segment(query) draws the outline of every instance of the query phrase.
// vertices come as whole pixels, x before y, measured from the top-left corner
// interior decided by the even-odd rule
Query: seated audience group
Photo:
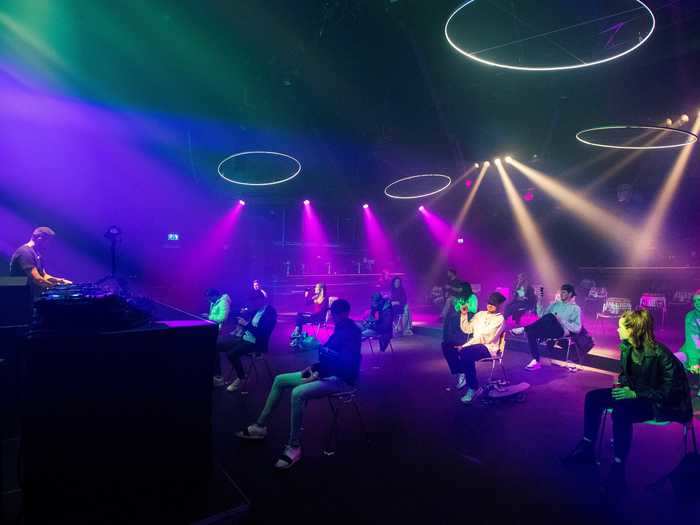
[[[686,336],[682,351],[686,356],[687,367],[655,338],[652,315],[646,310],[627,311],[619,320],[621,374],[613,387],[589,391],[585,398],[583,438],[572,452],[562,460],[566,465],[595,463],[595,445],[604,411],[611,409],[614,441],[614,462],[606,488],[609,497],[617,497],[625,488],[625,464],[631,445],[633,424],[649,420],[688,422],[693,416],[687,371],[700,374],[700,293],[699,289],[693,296],[693,308],[685,317]],[[336,299],[329,308],[325,284],[319,283],[306,297],[313,311],[297,314],[293,338],[302,337],[301,328],[305,322],[318,322],[329,311],[334,323],[334,331],[325,344],[318,342],[319,362],[301,371],[276,376],[264,407],[255,422],[237,434],[241,439],[262,440],[267,436],[267,424],[284,391],[291,391],[290,433],[286,447],[275,464],[277,468],[288,469],[301,459],[302,417],[306,401],[354,389],[358,378],[361,359],[361,340],[371,336],[379,340],[381,352],[385,351],[393,334],[394,318],[406,307],[406,295],[398,277],[391,280],[391,294],[385,297],[380,291],[372,294],[369,317],[360,324],[350,320],[350,304],[344,299]],[[543,309],[541,293],[532,305],[532,288],[524,275],[519,276],[512,300],[501,314],[506,298],[497,291],[490,295],[485,309],[478,312],[478,301],[469,283],[456,280],[456,273],[452,272],[450,308],[443,311],[443,332],[442,351],[459,390],[468,387],[460,401],[468,405],[483,393],[477,377],[475,363],[482,359],[499,357],[506,318],[535,308],[540,318],[528,326],[512,329],[515,335],[526,333],[532,357],[527,370],[540,369],[539,341],[576,334],[582,329],[581,310],[575,302],[576,291],[571,284],[562,285],[556,300]],[[220,326],[218,352],[226,355],[236,376],[226,390],[237,391],[245,377],[241,356],[267,352],[271,334],[277,321],[277,315],[260,283],[255,281],[246,306],[237,318],[238,333],[226,334],[222,328],[229,317],[231,298],[215,289],[207,292],[210,308],[207,318]],[[218,374],[214,384],[223,385],[228,383]]]

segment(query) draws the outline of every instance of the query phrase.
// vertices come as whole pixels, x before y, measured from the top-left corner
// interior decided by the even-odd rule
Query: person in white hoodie
[[[537,305],[537,312],[540,317],[537,321],[523,328],[516,328],[510,331],[515,335],[526,334],[528,338],[532,359],[525,369],[533,371],[541,368],[538,340],[545,339],[555,339],[579,333],[582,327],[581,318],[581,310],[575,301],[575,288],[570,284],[562,284],[560,291],[559,298],[543,309],[540,298]]]
[[[470,403],[484,391],[479,386],[475,364],[480,359],[496,356],[500,350],[499,346],[500,338],[504,328],[504,316],[499,312],[506,299],[500,292],[494,292],[489,297],[486,310],[477,312],[470,320],[464,314],[461,319],[461,328],[464,333],[471,334],[471,338],[459,348],[460,360],[462,371],[464,373],[468,390],[460,400],[466,404]]]

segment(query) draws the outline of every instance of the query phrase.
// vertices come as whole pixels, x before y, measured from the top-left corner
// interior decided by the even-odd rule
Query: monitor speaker
[[[0,277],[0,326],[13,326],[28,325],[31,319],[32,313],[32,292],[27,277]]]

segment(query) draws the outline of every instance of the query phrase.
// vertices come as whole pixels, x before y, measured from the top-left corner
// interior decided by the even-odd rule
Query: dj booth
[[[213,470],[211,428],[213,370],[216,356],[217,325],[178,310],[149,300],[127,301],[115,294],[84,285],[52,289],[53,298],[45,295],[36,303],[32,323],[16,342],[16,371],[21,400],[19,405],[20,439],[19,469],[23,498],[23,515],[26,523],[193,523],[207,514]]]

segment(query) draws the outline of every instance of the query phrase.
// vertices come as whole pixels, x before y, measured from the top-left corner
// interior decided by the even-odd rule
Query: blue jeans
[[[305,380],[299,372],[276,375],[264,407],[257,421],[258,426],[265,426],[272,412],[278,406],[283,390],[291,389],[290,437],[288,445],[292,447],[300,447],[300,440],[304,405],[307,400],[326,397],[331,394],[353,390],[354,388],[335,376],[309,381]]]

